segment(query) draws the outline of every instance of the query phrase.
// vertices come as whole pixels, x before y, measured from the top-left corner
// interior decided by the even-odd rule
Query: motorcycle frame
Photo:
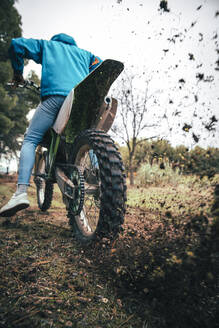
[[[44,179],[54,181],[55,177],[54,176],[54,166],[56,162],[56,157],[60,144],[61,136],[64,136],[66,140],[66,144],[72,144],[78,132],[75,126],[68,126],[67,127],[68,129],[66,134],[66,127],[61,134],[56,133],[54,129],[52,128],[49,129],[50,135],[50,139],[48,147],[48,161],[46,165],[47,174]],[[116,113],[117,109],[117,101],[115,98],[105,97],[104,101],[98,110],[98,114],[94,112],[94,116],[96,119],[89,123],[89,125],[85,128],[91,128],[95,129],[102,130],[106,133],[110,128],[115,118]],[[36,171],[37,173],[37,166],[38,162],[36,159],[35,172],[35,177],[37,176]],[[38,151],[39,153],[42,145],[37,146],[36,155]],[[71,115],[75,115],[72,110],[70,114],[69,120],[71,119]],[[70,141],[68,135],[70,134]]]

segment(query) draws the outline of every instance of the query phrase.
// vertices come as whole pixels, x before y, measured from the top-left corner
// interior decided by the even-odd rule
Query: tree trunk
[[[134,174],[132,166],[129,171],[129,177],[130,185],[133,186],[134,184]]]
[[[134,177],[133,162],[133,153],[135,152],[131,151],[129,153],[129,181],[131,186],[135,185],[134,184]]]

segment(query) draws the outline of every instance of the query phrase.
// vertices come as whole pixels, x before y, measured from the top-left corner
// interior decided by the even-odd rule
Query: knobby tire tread
[[[41,211],[45,211],[49,209],[51,206],[52,201],[53,197],[53,190],[54,186],[53,183],[46,181],[45,184],[46,184],[45,189],[44,202],[42,203],[41,204],[38,194],[39,191],[37,186],[37,197],[38,205],[41,210]]]
[[[38,180],[34,183],[36,184],[37,192],[37,199],[38,207],[39,207],[41,211],[45,211],[49,209],[51,205],[53,197],[53,193],[54,185],[49,181],[44,181],[45,185],[44,200],[45,201],[41,202],[39,194],[42,187],[42,181],[40,180]],[[45,162],[45,154],[42,154],[43,159]]]
[[[114,239],[122,229],[121,227],[124,222],[126,195],[126,186],[124,168],[120,154],[114,142],[111,137],[102,131],[90,130],[86,130],[77,137],[74,142],[72,159],[74,164],[77,153],[82,145],[88,144],[94,151],[97,157],[100,171],[101,188],[100,211],[99,220],[96,231],[91,239],[101,238],[105,237]],[[76,223],[72,214],[68,212],[68,217],[70,218],[69,222],[72,227],[77,239],[81,240],[83,242],[88,242],[87,238],[82,234]]]

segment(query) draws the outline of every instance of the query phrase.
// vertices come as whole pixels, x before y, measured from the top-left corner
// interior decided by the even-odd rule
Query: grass
[[[5,199],[6,200],[11,197],[14,191],[14,187],[13,185],[5,184],[1,184],[0,187],[0,194],[3,200]]]
[[[161,214],[161,215],[168,211],[173,213],[173,215],[184,215],[192,213],[196,213],[204,210],[209,213],[210,207],[213,200],[213,188],[208,187],[202,188],[190,188],[186,185],[180,185],[176,186],[168,185],[164,188],[165,187],[154,187],[152,186],[148,188],[129,188],[128,193],[128,200],[127,204],[131,207],[137,207],[143,210],[147,210]],[[165,194],[163,193],[165,188]]]
[[[136,182],[137,184],[142,186],[151,185],[165,185],[169,183],[176,185],[180,182],[181,178],[181,176],[179,172],[179,170],[173,170],[171,166],[167,163],[161,168],[159,164],[153,164],[152,167],[149,163],[145,163],[140,166],[140,167],[137,172]]]
[[[182,175],[179,171],[175,171],[167,164],[165,165],[165,169],[160,169],[160,166],[156,164],[152,166],[148,164],[142,165],[137,173],[136,180],[137,189],[136,186],[128,188],[128,206],[135,207],[157,213],[157,214],[162,215],[166,213],[172,214],[176,216],[193,214],[202,212],[206,212],[209,216],[213,200],[213,189],[216,184],[219,183],[219,174],[210,179],[206,175],[202,178],[192,175]]]

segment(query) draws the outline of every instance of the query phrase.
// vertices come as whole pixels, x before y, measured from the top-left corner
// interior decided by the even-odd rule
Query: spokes
[[[38,194],[40,202],[43,203],[45,198],[45,181],[43,179],[39,179],[39,189]]]
[[[87,231],[88,233],[96,230],[99,218],[100,207],[100,203],[99,199],[100,195],[99,167],[98,163],[97,158],[94,152],[87,147],[82,148],[78,154],[76,161],[76,165],[79,165],[83,173],[85,182],[85,194],[83,210],[81,212],[78,218],[80,221],[81,226],[82,224],[82,229]]]
[[[83,215],[80,218],[82,224],[86,227],[88,231],[95,231],[96,229],[99,218],[99,207],[93,196],[89,195],[86,195],[84,203],[83,211]],[[86,226],[89,225],[89,228]],[[85,220],[84,218],[85,216]]]
[[[38,196],[40,203],[43,203],[45,199],[45,180],[40,177],[40,176],[45,174],[45,161],[43,157],[42,157],[39,162],[38,165],[38,173],[37,171],[38,176],[36,176],[36,179],[38,187]]]
[[[86,228],[88,232],[91,232],[92,230],[90,226],[86,217],[86,213],[84,211],[84,209],[83,209],[80,214],[80,218],[82,225]]]

